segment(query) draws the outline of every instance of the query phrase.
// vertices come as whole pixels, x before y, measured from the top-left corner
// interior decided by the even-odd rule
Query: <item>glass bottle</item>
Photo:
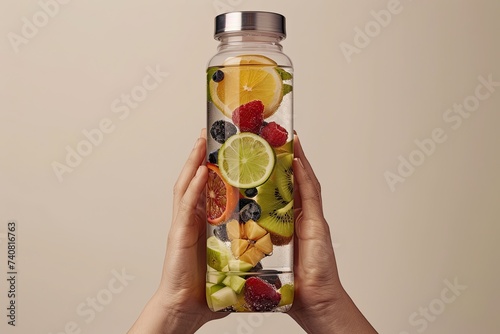
[[[286,37],[284,16],[268,12],[232,12],[219,15],[215,19],[215,39],[219,41],[218,52],[209,62],[207,72],[207,165],[209,173],[206,194],[207,222],[207,273],[206,288],[207,304],[212,311],[235,312],[287,312],[293,303],[293,239],[294,227],[293,204],[293,145],[292,62],[282,51],[281,41]]]

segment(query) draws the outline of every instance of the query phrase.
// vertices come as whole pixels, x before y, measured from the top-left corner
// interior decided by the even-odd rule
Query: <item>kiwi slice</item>
[[[274,170],[273,175],[273,180],[276,185],[278,190],[281,197],[285,202],[289,202],[293,200],[293,171],[292,167],[293,159],[293,154],[287,153],[277,154],[277,163]]]
[[[294,228],[293,205],[293,201],[290,201],[284,206],[273,209],[267,212],[263,212],[263,216],[258,222],[260,226],[261,226],[269,232],[271,237],[271,242],[275,245],[279,246],[288,244],[292,240],[293,236]]]

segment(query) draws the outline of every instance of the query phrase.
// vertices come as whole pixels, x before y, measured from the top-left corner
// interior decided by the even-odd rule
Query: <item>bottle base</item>
[[[288,312],[293,304],[294,295],[293,274],[271,270],[265,270],[262,272],[217,272],[211,271],[207,273],[206,294],[207,303],[211,311],[218,312]]]

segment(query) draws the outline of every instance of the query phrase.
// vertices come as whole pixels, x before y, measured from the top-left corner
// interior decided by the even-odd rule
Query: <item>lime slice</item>
[[[268,179],[272,172],[275,164],[275,156],[273,150],[266,140],[259,136],[248,132],[243,132],[232,136],[227,140],[219,150],[218,159],[219,167],[221,174],[227,183],[235,187],[242,188],[251,188],[256,187],[262,184]]]
[[[260,100],[264,105],[264,119],[274,114],[278,108],[283,98],[283,82],[280,75],[276,70],[276,66],[268,65],[241,65],[237,66],[220,67],[220,69],[224,74],[224,79],[218,83],[209,79],[209,90],[211,99],[215,106],[228,118],[232,118],[232,112],[238,107],[249,102],[256,100]]]

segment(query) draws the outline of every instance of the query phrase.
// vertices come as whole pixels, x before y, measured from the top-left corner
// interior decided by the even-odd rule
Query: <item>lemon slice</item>
[[[277,63],[271,59],[267,57],[260,55],[241,55],[243,56],[231,57],[228,58],[224,61],[223,66],[230,66],[251,65],[270,65],[277,66]]]
[[[221,67],[220,70],[224,73],[223,80],[219,82],[212,80],[209,81],[209,88],[211,100],[218,109],[222,111],[224,115],[231,119],[232,113],[237,107],[255,100],[260,100],[264,105],[264,119],[275,113],[281,103],[283,96],[283,82],[274,65],[255,65],[251,64],[251,60],[246,60],[247,65]],[[237,60],[229,60],[229,62],[234,62]],[[243,60],[239,59],[240,63]]]
[[[218,153],[218,160],[220,172],[226,181],[233,186],[241,188],[251,188],[256,187],[264,183],[269,177],[274,169],[275,161],[275,156],[273,150],[266,140],[259,136],[248,132],[243,132],[232,136],[223,144]]]

